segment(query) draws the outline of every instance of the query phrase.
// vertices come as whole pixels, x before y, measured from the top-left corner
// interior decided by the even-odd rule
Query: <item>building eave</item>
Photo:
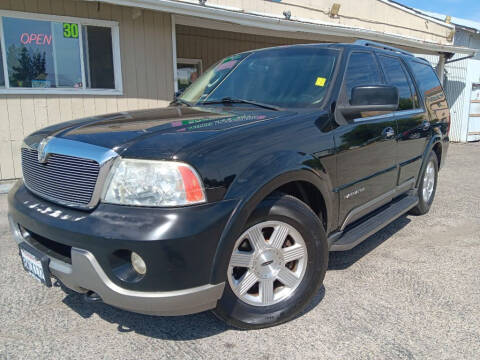
[[[415,38],[402,36],[394,34],[322,22],[315,22],[310,19],[300,19],[292,17],[288,20],[272,14],[247,13],[235,8],[205,5],[169,0],[99,0],[102,2],[116,5],[140,8],[171,13],[172,14],[185,15],[236,24],[243,26],[297,33],[304,33],[363,39],[393,44],[417,51],[422,50],[428,53],[456,53],[469,55],[474,54],[476,50],[468,48],[423,41]]]

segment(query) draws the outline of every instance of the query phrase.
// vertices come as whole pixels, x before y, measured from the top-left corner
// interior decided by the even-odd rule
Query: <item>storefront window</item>
[[[65,87],[82,88],[82,78],[80,62],[80,54],[78,24],[52,22],[11,18],[3,18],[5,43],[7,55],[7,65],[10,87],[31,88],[50,88]]]
[[[116,90],[118,86],[115,75],[115,66],[120,66],[114,62],[115,52],[111,25],[100,26],[82,23],[82,18],[77,22],[69,18],[64,21],[52,21],[41,19],[34,19],[32,14],[32,19],[5,16],[1,18],[3,29],[3,39],[0,45],[4,47],[5,59],[0,58],[0,85],[8,89],[32,90],[51,89],[75,91],[94,89]],[[4,72],[2,67],[6,68],[7,79],[4,79]]]
[[[84,48],[86,50],[84,54],[85,58],[86,74],[87,88],[107,89],[111,89],[115,88],[114,75],[114,69],[112,47],[112,37],[110,28],[94,26],[84,26],[83,38],[85,43]]]
[[[178,90],[182,91],[188,87],[192,83],[202,74],[202,60],[198,59],[177,59],[177,72]]]

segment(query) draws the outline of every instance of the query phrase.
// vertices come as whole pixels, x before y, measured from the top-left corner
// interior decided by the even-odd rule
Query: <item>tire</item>
[[[418,189],[418,193],[419,201],[418,205],[410,210],[410,213],[414,215],[424,215],[429,211],[434,199],[436,191],[438,175],[438,160],[436,154],[432,151],[428,156],[426,165],[422,173]],[[427,174],[431,171],[430,175]]]
[[[328,246],[324,229],[317,215],[303,202],[292,196],[280,194],[266,199],[260,203],[247,222],[242,235],[238,237],[231,252],[225,289],[222,297],[213,313],[233,327],[243,329],[257,329],[273,326],[288,321],[301,313],[320,289],[328,266]],[[237,254],[245,256],[240,259]],[[293,273],[295,278],[290,277]]]

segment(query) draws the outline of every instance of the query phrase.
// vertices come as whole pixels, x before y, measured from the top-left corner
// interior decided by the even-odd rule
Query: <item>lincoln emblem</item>
[[[49,136],[41,141],[37,149],[38,162],[43,163],[47,163],[48,153],[46,150],[47,145],[51,138]]]

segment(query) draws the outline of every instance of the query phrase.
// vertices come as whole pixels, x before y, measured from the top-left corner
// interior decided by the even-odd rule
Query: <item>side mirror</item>
[[[369,111],[395,111],[398,109],[399,101],[398,89],[394,86],[378,85],[373,85],[369,86],[357,86],[352,89],[350,104],[342,106],[339,108],[345,115]]]

